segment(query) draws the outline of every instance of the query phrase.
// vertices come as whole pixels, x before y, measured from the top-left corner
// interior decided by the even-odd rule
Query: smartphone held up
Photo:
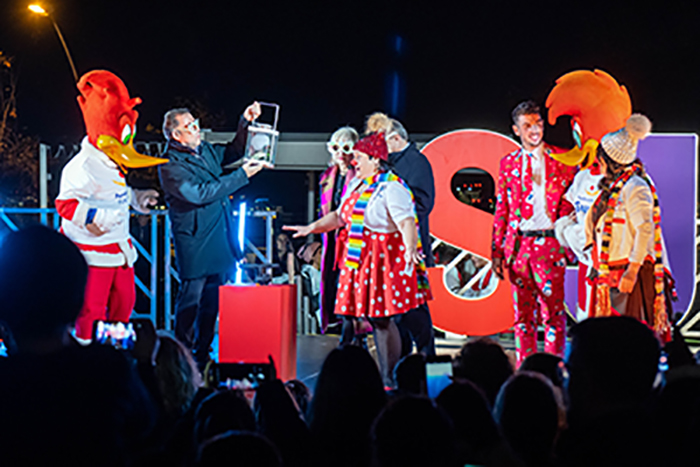
[[[123,350],[133,350],[137,339],[137,335],[133,323],[114,322],[98,320],[94,322],[93,333],[93,342],[104,345],[109,345],[115,348]]]

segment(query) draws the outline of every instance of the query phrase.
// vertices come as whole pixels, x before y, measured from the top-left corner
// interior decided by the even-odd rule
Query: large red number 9
[[[459,249],[467,250],[485,258],[490,258],[493,215],[462,203],[453,196],[451,189],[451,180],[455,173],[464,168],[476,168],[487,171],[497,183],[501,157],[520,147],[512,140],[497,133],[481,130],[459,130],[438,137],[427,144],[422,150],[432,165],[435,181],[435,205],[430,217],[431,235]],[[500,281],[494,293],[481,299],[465,299],[451,293],[444,285],[442,265],[428,270],[434,300],[429,304],[434,325],[440,329],[458,334],[487,335],[496,333],[511,327],[513,323],[513,315],[510,283],[506,280]]]

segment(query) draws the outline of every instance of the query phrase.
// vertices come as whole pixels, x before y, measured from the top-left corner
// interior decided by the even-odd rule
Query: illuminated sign
[[[513,313],[510,283],[505,279],[479,296],[467,296],[457,293],[446,286],[447,274],[452,272],[458,260],[471,254],[490,260],[493,217],[488,208],[490,194],[484,182],[456,183],[457,174],[487,173],[497,182],[500,159],[520,146],[515,141],[498,133],[482,130],[459,130],[442,135],[429,142],[422,150],[432,164],[435,181],[435,207],[430,216],[431,234],[435,237],[434,250],[446,245],[461,254],[450,256],[449,262],[428,270],[434,299],[430,304],[433,321],[437,328],[458,334],[485,335],[497,333],[512,327]],[[639,144],[639,154],[656,186],[661,204],[663,233],[672,270],[676,282],[679,299],[673,306],[675,311],[687,313],[694,299],[696,280],[696,236],[697,136],[693,134],[653,134]],[[568,269],[566,279],[566,302],[571,310],[575,310],[577,295],[577,270]],[[467,288],[476,283],[477,276],[466,283]],[[481,272],[481,278],[487,271],[488,265]]]

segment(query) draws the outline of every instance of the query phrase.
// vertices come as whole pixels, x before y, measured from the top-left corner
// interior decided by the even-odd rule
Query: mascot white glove
[[[105,233],[111,231],[117,226],[127,221],[129,215],[127,211],[112,209],[105,209],[101,208],[97,210],[92,223]]]

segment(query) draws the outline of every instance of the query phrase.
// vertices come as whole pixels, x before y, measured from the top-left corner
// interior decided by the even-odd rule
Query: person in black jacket
[[[434,205],[435,192],[433,172],[430,163],[425,155],[420,152],[414,142],[409,142],[408,133],[402,124],[394,119],[387,118],[384,120],[386,139],[389,151],[389,162],[394,173],[404,180],[414,194],[416,210],[419,224],[419,233],[424,254],[426,267],[435,267],[431,246],[429,223],[429,217]],[[414,341],[418,351],[428,356],[435,355],[435,348],[432,321],[428,306],[424,304],[401,316],[397,322],[402,338],[402,355],[410,354]]]
[[[175,332],[177,339],[192,349],[198,366],[203,369],[209,359],[209,348],[212,342],[219,305],[218,289],[240,254],[232,242],[235,237],[229,196],[247,184],[249,179],[263,168],[263,162],[249,161],[233,172],[225,174],[223,167],[236,161],[244,155],[248,124],[261,114],[260,106],[256,101],[246,109],[240,121],[234,140],[226,145],[213,145],[201,139],[199,123],[187,109],[174,109],[167,112],[164,117],[163,132],[168,142],[165,155],[170,161],[159,168],[159,175],[172,227],[176,259],[181,282],[175,313]]]

